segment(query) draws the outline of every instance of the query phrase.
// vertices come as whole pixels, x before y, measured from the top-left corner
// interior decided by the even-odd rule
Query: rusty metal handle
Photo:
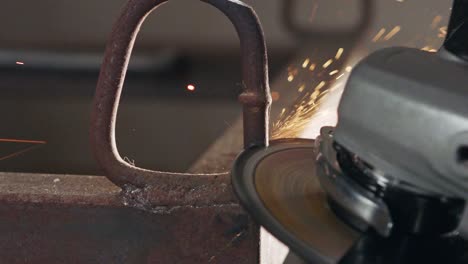
[[[353,27],[342,30],[337,30],[333,31],[314,28],[307,29],[309,28],[302,27],[296,24],[294,18],[296,17],[294,14],[294,10],[298,0],[282,0],[282,13],[283,23],[286,29],[287,29],[297,37],[300,38],[305,38],[309,39],[313,38],[317,39],[326,38],[334,38],[338,37],[343,38],[351,38],[356,39],[363,35],[369,26],[372,20],[374,12],[375,0],[360,0],[360,9],[362,13],[359,20]]]
[[[94,99],[91,121],[91,144],[97,161],[106,172],[109,179],[120,186],[129,185],[140,187],[166,183],[172,185],[182,182],[189,178],[191,182],[206,180],[207,175],[200,175],[194,178],[192,174],[170,173],[147,170],[130,165],[121,158],[118,151],[115,138],[115,126],[121,93],[124,83],[126,72],[136,37],[142,24],[149,13],[169,0],[128,0],[113,29],[107,44]],[[221,11],[230,19],[238,34],[241,46],[241,56],[243,84],[243,92],[238,98],[243,105],[244,143],[245,147],[268,144],[268,123],[271,100],[268,81],[267,56],[263,32],[257,16],[251,7],[237,0],[200,0],[212,5]]]

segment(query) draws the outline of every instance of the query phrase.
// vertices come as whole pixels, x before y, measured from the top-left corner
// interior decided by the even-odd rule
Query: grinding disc
[[[272,142],[269,147],[259,147],[246,150],[237,160],[233,169],[233,183],[235,190],[244,206],[256,221],[307,261],[313,263],[338,263],[360,237],[360,233],[354,230],[338,219],[328,206],[326,196],[321,188],[316,174],[315,165],[314,140],[295,139],[293,140],[283,140]]]

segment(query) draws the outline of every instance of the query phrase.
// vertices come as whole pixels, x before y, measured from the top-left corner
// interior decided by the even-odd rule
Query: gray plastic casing
[[[389,48],[375,52],[360,62],[354,69],[347,83],[338,111],[339,120],[334,137],[337,142],[373,166],[375,170],[389,176],[395,180],[410,183],[427,191],[444,196],[468,198],[468,166],[463,164],[468,148],[468,69],[466,65],[451,59],[441,53],[431,53],[409,48]]]

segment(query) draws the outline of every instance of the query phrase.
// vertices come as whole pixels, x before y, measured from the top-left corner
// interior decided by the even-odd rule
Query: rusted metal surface
[[[207,259],[189,259],[187,263],[209,262],[226,263],[258,263],[259,241],[259,231],[238,204],[231,190],[228,173],[206,174],[192,174],[170,173],[141,169],[125,162],[118,153],[115,136],[115,125],[120,96],[124,84],[125,74],[137,33],[146,16],[153,10],[166,1],[142,1],[130,0],[125,6],[113,29],[106,51],[95,95],[91,129],[91,140],[95,156],[111,181],[123,188],[124,204],[152,213],[171,213],[173,217],[167,217],[168,222],[163,224],[163,229],[179,230],[167,233],[172,236],[167,241],[177,240],[184,245],[178,249],[183,252],[188,250],[203,255],[211,256]],[[267,54],[262,30],[257,17],[251,8],[238,1],[214,0],[205,0],[210,4],[222,11],[234,24],[240,39],[244,91],[239,97],[239,101],[243,104],[244,146],[268,144],[268,124],[271,99],[268,83]],[[226,218],[232,219],[231,224],[246,226],[245,231],[234,232],[228,243],[220,243],[220,237],[209,238],[218,232],[210,219]],[[175,246],[162,244],[156,257],[168,259],[160,263],[182,263],[179,259],[180,253]],[[242,232],[250,232],[245,247],[234,253],[230,248],[235,240],[243,236]],[[209,248],[220,246],[224,249],[215,254],[209,254]],[[193,233],[194,227],[200,240],[189,239]],[[174,215],[178,210],[187,211],[185,215]],[[228,215],[233,213],[237,215],[234,219]]]
[[[215,175],[197,174],[199,175],[160,172],[142,169],[126,163],[120,156],[117,149],[115,135],[115,125],[120,96],[123,87],[126,71],[136,36],[146,16],[166,0],[129,0],[125,6],[113,29],[107,46],[96,91],[92,116],[91,135],[91,140],[95,156],[111,181],[124,188],[131,185],[140,188],[148,188],[155,191],[155,195],[167,196],[168,193],[196,189],[202,186],[217,186],[225,184],[229,181],[227,174]],[[271,99],[269,93],[266,48],[262,30],[257,17],[252,9],[239,1],[213,0],[203,0],[220,10],[231,20],[237,31],[240,39],[243,83],[243,92],[239,97],[240,102],[244,105],[244,145],[266,145],[268,141],[268,116]],[[223,191],[212,190],[209,196],[224,196]]]
[[[136,190],[123,192],[105,177],[88,176],[0,173],[0,263],[256,263],[258,259],[258,229],[248,221],[248,216],[236,203],[224,202],[197,203],[189,201],[168,205],[164,198],[153,200],[150,206],[144,195]]]

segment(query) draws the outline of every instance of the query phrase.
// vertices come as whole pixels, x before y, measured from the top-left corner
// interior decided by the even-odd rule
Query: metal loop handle
[[[314,28],[309,29],[298,25],[293,21],[295,21],[294,10],[298,0],[282,0],[282,15],[284,26],[292,33],[299,38],[314,38],[318,39],[327,38],[358,38],[364,34],[368,27],[372,19],[373,15],[374,5],[375,5],[374,0],[360,0],[360,7],[362,14],[360,17],[360,19],[353,27],[342,30],[333,31]]]
[[[120,156],[116,145],[115,134],[115,126],[121,93],[124,83],[126,72],[136,37],[141,26],[148,14],[168,0],[129,0],[124,7],[113,29],[108,41],[95,94],[91,120],[91,144],[97,161],[106,172],[109,179],[120,186],[128,184],[138,187],[144,187],[150,185],[172,185],[182,184],[188,177],[193,184],[202,184],[208,175],[200,175],[194,178],[192,174],[158,172],[135,167],[125,162]],[[230,19],[238,34],[241,46],[243,86],[243,93],[238,97],[243,106],[244,132],[244,141],[245,147],[268,144],[268,123],[271,100],[268,82],[267,55],[263,32],[257,16],[251,7],[237,0],[200,0],[212,5],[221,11]]]

